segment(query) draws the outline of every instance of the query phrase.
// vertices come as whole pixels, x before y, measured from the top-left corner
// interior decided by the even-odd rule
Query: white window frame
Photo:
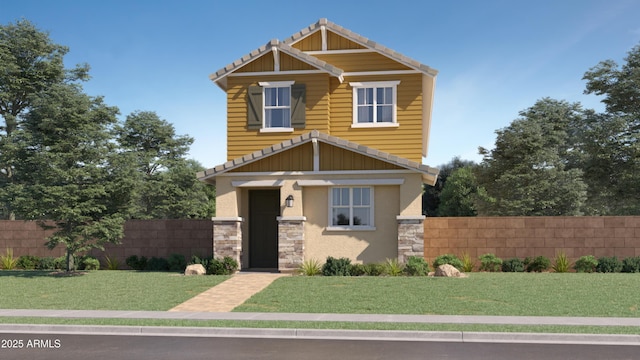
[[[371,231],[376,230],[374,220],[375,216],[374,191],[374,187],[370,186],[336,186],[332,187],[328,187],[329,194],[328,199],[328,225],[326,229],[330,231],[344,231],[346,230]],[[349,189],[349,220],[351,224],[353,217],[353,208],[369,208],[369,225],[356,225],[352,224],[346,225],[333,225],[333,189],[344,189]],[[353,204],[353,189],[369,189],[370,203],[368,206],[357,206]],[[347,207],[345,206],[335,206],[338,207]]]
[[[271,82],[261,82],[257,83],[262,87],[262,95],[263,99],[262,104],[263,104],[262,109],[262,127],[259,132],[293,132],[294,130],[291,126],[291,99],[288,106],[289,110],[289,127],[266,127],[266,113],[268,109],[273,108],[267,106],[266,103],[265,89],[270,88],[289,88],[289,97],[291,98],[291,87],[296,81],[273,81]],[[277,107],[280,108],[286,108],[288,107]]]
[[[400,81],[377,81],[373,82],[351,82],[349,83],[352,88],[353,118],[351,128],[391,127],[398,127],[399,125],[397,121],[397,87],[400,83]],[[374,112],[373,110],[374,117],[374,121],[370,123],[358,123],[358,89],[367,89],[372,87],[374,94]],[[392,122],[377,122],[376,116],[377,114],[377,100],[375,96],[377,88],[392,88]]]

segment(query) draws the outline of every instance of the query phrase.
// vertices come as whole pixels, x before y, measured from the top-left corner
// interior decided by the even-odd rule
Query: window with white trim
[[[373,227],[373,187],[334,187],[330,189],[330,204],[329,208],[330,215],[329,224],[333,227]]]
[[[273,82],[271,83],[260,83],[263,88],[263,101],[264,121],[263,128],[291,128],[291,86],[294,82]]]
[[[384,126],[397,125],[396,113],[397,95],[397,85],[401,82],[397,81],[385,81],[381,82],[372,82],[350,83],[353,89],[353,122],[354,126],[363,125]]]

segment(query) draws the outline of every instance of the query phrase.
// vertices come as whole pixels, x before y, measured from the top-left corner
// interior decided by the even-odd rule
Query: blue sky
[[[122,118],[136,110],[154,111],[174,125],[178,134],[187,134],[195,138],[189,155],[209,168],[226,161],[225,95],[207,76],[274,38],[283,39],[323,17],[438,70],[429,155],[423,162],[434,167],[449,162],[455,155],[478,162],[477,147],[494,148],[495,130],[505,127],[536,100],[545,97],[581,102],[587,108],[603,109],[597,97],[584,95],[583,73],[604,59],[612,59],[621,64],[629,49],[640,43],[640,0],[436,1],[359,1],[353,0],[304,2],[296,1],[113,0],[105,1],[70,0],[0,0],[0,23],[5,24],[24,18],[33,22],[56,42],[71,48],[65,60],[67,67],[86,62],[91,66],[92,79],[83,86],[88,94],[104,96],[106,103],[120,108]]]

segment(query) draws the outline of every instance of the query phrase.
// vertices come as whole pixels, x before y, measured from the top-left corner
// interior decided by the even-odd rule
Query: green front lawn
[[[539,316],[640,317],[640,274],[522,273],[470,273],[468,278],[383,277],[291,277],[279,279],[261,293],[255,295],[233,311],[252,312],[353,313],[461,315]]]
[[[0,309],[57,309],[80,310],[138,310],[161,311],[168,310],[204,291],[229,278],[228,276],[183,276],[177,273],[121,271],[90,271],[83,275],[63,276],[55,276],[46,271],[0,271]]]

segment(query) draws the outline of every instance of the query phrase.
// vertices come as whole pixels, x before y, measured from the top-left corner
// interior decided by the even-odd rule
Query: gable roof
[[[417,61],[403,55],[374,41],[334,23],[322,17],[319,21],[311,25],[288,38],[283,41],[286,44],[292,45],[301,40],[324,28],[369,49],[373,50],[379,53],[422,73],[432,76],[436,76],[438,71],[426,65],[422,64]]]
[[[276,51],[280,51],[306,63],[337,78],[342,82],[342,75],[344,71],[313,56],[307,54],[287,44],[281,42],[277,39],[272,39],[271,41],[221,69],[210,75],[209,78],[225,90],[226,84],[220,81],[227,76],[245,65],[270,52]]]
[[[257,49],[210,75],[210,79],[224,90],[226,89],[226,77],[240,68],[271,51],[281,51],[337,78],[342,82],[344,71],[315,57],[293,47],[291,45],[324,28],[367,48],[392,59],[424,74],[433,77],[437,75],[438,71],[417,61],[403,55],[380,44],[329,21],[325,18],[321,18],[319,21],[303,29],[281,42],[280,40],[274,39]]]
[[[252,153],[225,163],[204,171],[197,174],[198,179],[202,181],[206,181],[215,177],[253,162],[261,160],[275,154],[292,149],[303,144],[310,142],[314,139],[321,142],[361,154],[375,159],[393,164],[402,168],[423,174],[423,179],[426,183],[434,185],[439,171],[426,165],[403,158],[343,139],[314,130],[312,131]]]

